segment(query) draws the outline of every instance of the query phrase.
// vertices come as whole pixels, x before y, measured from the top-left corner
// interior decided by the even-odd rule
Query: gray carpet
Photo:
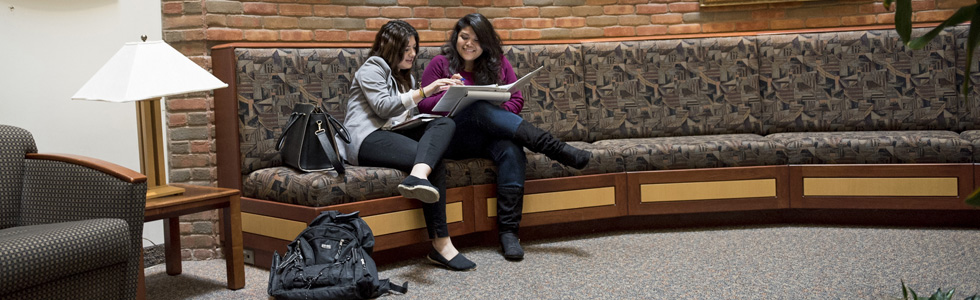
[[[576,299],[590,298],[611,299],[639,298],[650,299],[898,299],[901,295],[900,280],[921,294],[930,294],[938,288],[956,288],[956,300],[980,292],[980,229],[925,229],[812,226],[750,226],[674,230],[627,231],[525,242],[526,259],[520,263],[503,260],[496,248],[458,246],[466,256],[478,264],[477,270],[470,272],[452,272],[431,265],[422,258],[381,266],[381,277],[398,282],[410,281],[408,294],[384,296],[390,299]],[[246,265],[246,288],[236,291],[225,290],[224,260],[183,262],[183,275],[167,276],[163,264],[146,268],[148,299],[267,299],[267,271]]]

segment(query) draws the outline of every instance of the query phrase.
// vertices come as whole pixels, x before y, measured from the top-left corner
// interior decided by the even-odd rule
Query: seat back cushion
[[[915,130],[956,130],[959,111],[962,106],[962,97],[957,93],[956,76],[957,71],[953,29],[943,31],[923,49],[911,50],[904,45],[894,29],[864,31],[769,35],[758,37],[761,65],[765,133],[828,131]],[[916,29],[912,36],[922,36],[926,29]]]
[[[23,188],[25,157],[26,153],[36,153],[37,149],[32,136],[27,130],[9,125],[0,125],[0,168],[2,175],[0,179],[0,229],[17,226],[20,214],[20,206]]]

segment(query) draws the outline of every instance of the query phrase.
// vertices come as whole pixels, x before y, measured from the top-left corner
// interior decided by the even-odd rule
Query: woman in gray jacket
[[[355,73],[350,92],[344,124],[351,135],[351,143],[344,145],[343,154],[348,163],[355,165],[395,168],[410,173],[397,187],[402,196],[423,201],[423,213],[433,248],[427,258],[454,271],[473,270],[477,265],[459,253],[450,240],[446,219],[445,168],[441,161],[455,130],[455,124],[450,118],[437,118],[422,125],[406,129],[390,130],[393,126],[405,121],[418,112],[416,106],[424,97],[448,86],[462,83],[455,79],[438,80],[424,87],[413,89],[415,81],[411,74],[418,49],[418,33],[409,23],[398,20],[393,20],[384,25],[377,34],[367,60]]]

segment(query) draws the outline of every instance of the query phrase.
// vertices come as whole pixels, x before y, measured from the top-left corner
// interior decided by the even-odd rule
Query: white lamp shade
[[[126,43],[91,79],[72,96],[72,100],[94,100],[114,102],[126,102],[150,99],[179,94],[211,90],[229,86],[220,80],[163,41]]]

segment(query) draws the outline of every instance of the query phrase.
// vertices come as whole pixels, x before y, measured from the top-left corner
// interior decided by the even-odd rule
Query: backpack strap
[[[380,285],[378,291],[378,296],[382,295],[391,291],[397,292],[401,294],[407,293],[408,289],[408,281],[404,282],[401,286],[393,283],[388,279],[384,279],[379,281]]]

